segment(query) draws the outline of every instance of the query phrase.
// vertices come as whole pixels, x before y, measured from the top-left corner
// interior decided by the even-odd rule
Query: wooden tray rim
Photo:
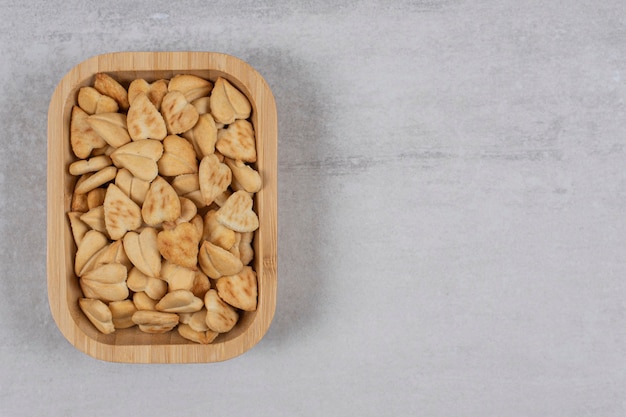
[[[275,312],[277,280],[277,118],[274,97],[267,83],[259,73],[247,63],[233,56],[215,52],[114,52],[91,57],[72,68],[61,80],[51,98],[48,115],[47,246],[47,268],[48,300],[52,315],[60,331],[71,344],[81,351],[99,360],[128,363],[202,363],[223,361],[241,355],[261,340],[269,328]],[[226,74],[235,78],[254,104],[261,107],[258,136],[263,138],[263,146],[259,147],[259,166],[263,165],[264,190],[257,195],[261,207],[260,218],[259,241],[264,242],[260,248],[255,247],[261,254],[255,265],[259,270],[259,306],[254,320],[245,332],[235,338],[219,343],[206,345],[192,344],[124,344],[106,344],[88,336],[77,324],[67,308],[66,285],[64,278],[67,272],[64,246],[59,240],[67,237],[62,233],[66,219],[63,187],[64,165],[62,152],[57,144],[63,128],[62,114],[70,93],[80,83],[97,72],[136,72],[148,71],[180,73],[191,73],[208,70]]]

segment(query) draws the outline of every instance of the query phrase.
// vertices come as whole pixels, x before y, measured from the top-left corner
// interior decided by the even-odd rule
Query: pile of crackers
[[[69,165],[69,173],[77,177],[68,214],[76,248],[74,267],[83,295],[79,300],[80,309],[99,331],[106,334],[134,326],[147,333],[158,334],[176,330],[183,337],[197,343],[210,344],[219,334],[231,331],[243,311],[255,311],[257,306],[257,275],[251,264],[254,257],[252,242],[259,223],[252,199],[262,186],[261,174],[253,167],[257,157],[254,127],[250,122],[251,106],[245,95],[224,78],[209,80],[190,74],[182,74],[152,82],[136,78],[125,86],[109,74],[98,73],[92,85],[80,88],[71,114],[70,143],[76,160]]]

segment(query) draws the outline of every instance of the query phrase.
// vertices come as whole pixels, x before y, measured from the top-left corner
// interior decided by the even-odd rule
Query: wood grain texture
[[[267,331],[274,316],[277,284],[277,118],[275,101],[270,88],[260,74],[245,62],[225,54],[206,52],[124,52],[100,55],[89,59],[72,68],[57,86],[50,103],[48,115],[47,244],[47,266],[48,296],[51,312],[61,332],[72,345],[95,358],[107,361],[134,363],[194,363],[223,361],[244,353],[257,343]],[[68,165],[75,160],[69,144],[70,113],[80,87],[92,84],[94,75],[99,72],[106,72],[125,84],[136,78],[143,78],[150,81],[183,73],[196,75],[212,80],[220,76],[227,79],[248,97],[252,105],[251,120],[256,132],[257,148],[256,166],[263,178],[263,189],[255,195],[255,209],[259,216],[260,225],[254,240],[255,257],[253,264],[258,276],[258,306],[256,311],[243,313],[237,325],[231,332],[221,335],[211,345],[199,345],[183,339],[175,332],[163,335],[147,335],[135,328],[119,330],[110,335],[103,335],[96,330],[78,308],[77,300],[81,295],[73,268],[73,258],[76,250],[66,214],[68,210],[75,180],[68,172]]]

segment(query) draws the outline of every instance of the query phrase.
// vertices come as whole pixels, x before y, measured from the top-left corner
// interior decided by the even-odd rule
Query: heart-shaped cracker
[[[108,234],[106,227],[104,216],[104,208],[102,205],[93,208],[88,211],[80,216],[80,219],[92,229],[99,231],[103,233]]]
[[[193,100],[191,103],[196,109],[198,111],[199,115],[210,113],[210,97],[200,97],[200,98]]]
[[[250,103],[245,96],[225,79],[221,77],[216,80],[212,93],[210,102],[211,112],[217,122],[225,124],[229,124],[238,119],[247,119],[250,115],[251,111],[251,107]]]
[[[72,193],[72,197],[70,205],[70,210],[76,212],[86,212],[89,210],[87,198],[87,194],[80,194],[75,192]],[[78,186],[83,178],[85,178],[85,174],[78,179],[76,185]],[[202,201],[202,207],[204,204]]]
[[[186,324],[180,324],[177,326],[177,330],[180,336],[184,338],[200,344],[209,344],[215,340],[219,333],[209,330],[203,331],[197,331],[193,329],[190,325]]]
[[[198,209],[202,208],[206,206],[200,190],[199,179],[199,175],[195,173],[193,174],[185,174],[177,176],[172,180],[172,186],[181,197],[187,198],[193,202]]]
[[[168,91],[178,91],[184,94],[185,98],[189,103],[199,98],[209,95],[214,85],[209,81],[194,75],[188,74],[180,74],[173,77],[170,81],[168,87]]]
[[[95,74],[94,87],[97,91],[114,99],[122,110],[127,110],[129,107],[127,91],[123,86],[110,76],[104,73]]]
[[[217,137],[216,148],[224,156],[234,160],[240,160],[246,162],[256,162],[256,148],[255,137],[252,124],[246,120],[237,120],[225,129],[221,129],[218,133]]]
[[[104,334],[110,334],[114,332],[115,328],[112,319],[112,314],[108,306],[103,302],[97,299],[81,298],[79,300],[79,306],[85,315],[89,320],[98,330]]]
[[[195,277],[195,273],[194,269],[182,266],[164,259],[162,263],[160,278],[166,282],[170,291],[182,289],[187,290],[191,290]]]
[[[237,180],[244,190],[251,193],[257,193],[261,188],[262,184],[260,174],[254,169],[240,160],[233,160],[229,158],[225,158],[225,162],[231,170],[233,175],[233,178]]]
[[[241,260],[240,252],[239,249],[242,233],[235,232],[235,241],[231,248],[228,249],[228,251],[239,259]]]
[[[110,156],[114,164],[119,168],[126,168],[136,177],[145,181],[152,181],[158,174],[158,167],[157,162],[161,157],[163,153],[163,146],[160,140],[144,139],[129,143],[115,150]]]
[[[207,241],[204,241],[200,248],[198,256],[198,262],[203,272],[209,276],[210,278],[217,279],[225,275],[234,275],[241,271],[243,265],[240,259],[228,251]]]
[[[201,310],[204,304],[202,299],[195,296],[191,291],[185,290],[176,290],[168,292],[156,305],[155,308],[158,311],[173,313],[193,313]]]
[[[157,110],[159,109],[163,98],[168,91],[168,80],[162,79],[149,83],[143,79],[135,79],[130,83],[128,90],[128,98],[131,108],[135,100],[142,93],[146,95],[147,97]]]
[[[246,265],[238,274],[229,276],[224,276],[218,279],[216,283],[218,294],[225,302],[235,307],[245,311],[252,311],[256,310],[257,302],[257,277],[255,271],[250,267]]]
[[[198,249],[198,245],[201,237],[194,225],[190,223],[180,223],[173,229],[160,231],[158,235],[158,248],[163,258],[175,264],[188,268],[195,268],[197,264]]]
[[[193,128],[197,121],[199,116],[195,107],[186,100],[184,95],[179,91],[169,91],[164,97],[160,109],[166,124],[167,130],[170,134],[180,134]]]
[[[230,331],[236,323],[238,319],[238,313],[234,308],[223,301],[219,296],[216,290],[212,289],[206,292],[204,300],[206,309],[207,310],[206,323],[209,329],[219,333],[224,333]]]
[[[114,184],[110,184],[107,189],[104,202],[104,218],[106,229],[111,239],[116,240],[120,239],[129,231],[138,229],[142,224],[141,208],[133,201],[118,187]]]
[[[210,154],[202,159],[199,166],[199,183],[200,189],[205,205],[209,205],[221,194],[226,191],[231,182],[232,174],[227,165],[220,162],[218,158],[214,154]]]
[[[137,310],[150,311],[155,311],[155,307],[158,300],[153,299],[144,292],[135,292],[132,297],[133,303]]]
[[[142,205],[150,186],[150,182],[133,176],[127,169],[123,168],[118,171],[115,180],[115,184],[137,204]]]
[[[79,218],[85,213],[80,212],[76,212],[72,211],[73,212],[68,212],[68,216],[70,223],[71,228],[74,241],[77,247],[79,245],[83,238],[86,233],[91,230],[89,226]]]
[[[163,117],[157,108],[145,93],[138,93],[128,111],[127,122],[128,132],[133,141],[148,139],[161,140],[165,138],[167,134],[166,124]]]
[[[117,240],[106,245],[91,257],[86,263],[82,269],[81,274],[84,275],[90,271],[101,266],[101,265],[117,263],[125,266],[127,270],[131,270],[132,265],[125,252],[121,240]]]
[[[83,294],[88,298],[98,299],[107,302],[124,300],[128,297],[129,293],[128,287],[127,287],[125,282],[117,283],[106,283],[80,278],[79,283]]]
[[[185,174],[177,176],[173,179],[171,184],[179,196],[184,196],[189,193],[200,190],[199,177],[197,173],[192,174]]]
[[[196,270],[194,274],[194,279],[193,284],[191,290],[196,297],[203,298],[207,291],[211,288],[211,284],[207,275],[206,275],[200,270]]]
[[[99,155],[89,159],[79,160],[74,162],[69,166],[69,170],[70,174],[76,176],[91,172],[95,172],[100,170],[112,164],[110,157],[106,155]]]
[[[214,153],[217,139],[217,128],[214,120],[210,113],[200,114],[197,122],[194,127],[183,134],[184,137],[191,142],[196,153],[196,157],[200,160],[205,156],[209,155]]]
[[[132,316],[137,310],[132,300],[124,300],[120,301],[114,301],[109,303],[108,306],[111,312],[112,316],[112,321],[114,325],[115,329],[123,329],[132,327],[136,324],[132,320]]]
[[[81,177],[82,181],[76,185],[74,192],[78,194],[86,194],[92,190],[110,181],[115,178],[117,172],[117,168],[113,166],[108,166],[94,173],[89,173],[85,174]]]
[[[87,121],[94,131],[106,141],[112,147],[117,148],[131,141],[127,127],[127,117],[125,114],[112,112],[113,113],[102,113],[94,114],[88,117]]]
[[[182,266],[164,259],[161,268],[161,272],[160,279],[167,283],[168,291],[178,290],[182,289],[187,290],[192,290],[195,274],[194,269]]]
[[[140,234],[132,231],[125,234],[123,240],[124,250],[133,265],[146,275],[152,277],[159,277],[161,266],[161,256],[158,249],[157,240],[157,233],[155,229],[150,227],[145,227]]]
[[[164,152],[158,163],[159,174],[165,176],[174,176],[186,174],[190,174],[198,172],[198,164],[196,158],[196,154],[192,144],[188,140],[176,135],[168,135],[163,141]]]
[[[70,141],[73,153],[79,158],[84,159],[88,157],[94,149],[100,148],[107,145],[106,141],[95,132],[88,122],[89,114],[77,106],[73,106],[71,114],[70,129]]]
[[[103,204],[106,193],[106,188],[97,188],[92,190],[87,193],[87,204],[90,210]]]
[[[193,330],[201,332],[209,330],[206,322],[206,318],[207,310],[203,307],[202,309],[196,312],[192,313],[187,323]],[[203,300],[206,293],[200,298]]]
[[[236,191],[231,195],[217,212],[216,217],[218,222],[230,229],[242,233],[255,231],[259,226],[259,221],[257,216],[253,209],[253,201],[250,195],[244,191]]]
[[[253,260],[254,256],[254,251],[251,244],[254,237],[254,232],[246,232],[241,234],[241,239],[239,243],[239,248],[240,258],[243,264],[247,265]]]
[[[175,223],[178,224],[185,222],[190,222],[197,214],[197,207],[193,201],[187,198],[183,197],[179,197],[180,202],[181,206],[181,214],[179,218],[175,220]]]
[[[167,283],[160,278],[150,277],[146,275],[137,268],[132,268],[128,274],[127,283],[128,288],[134,292],[145,292],[151,299],[158,300],[161,298],[167,293],[168,287]],[[161,269],[161,275],[163,271],[163,266]]]
[[[173,222],[181,215],[181,206],[179,197],[169,183],[158,175],[152,182],[144,200],[141,212],[144,222],[151,226],[158,226],[165,222]]]
[[[203,219],[203,239],[208,241],[215,245],[219,246],[225,250],[229,250],[235,242],[236,238],[236,232],[226,227],[217,221],[216,216],[216,210],[208,210]]]
[[[95,230],[91,230],[86,232],[81,241],[77,246],[77,249],[75,257],[75,266],[74,270],[76,275],[79,276],[86,272],[85,267],[91,258],[108,244],[108,239],[104,234]]]
[[[139,310],[133,314],[132,321],[139,326],[139,329],[147,333],[156,334],[160,334],[165,333],[173,329],[179,323],[179,316],[174,313],[168,313],[155,311]]]
[[[120,109],[116,101],[110,97],[102,94],[92,87],[87,86],[79,89],[77,100],[78,105],[87,113],[90,114],[116,112]]]

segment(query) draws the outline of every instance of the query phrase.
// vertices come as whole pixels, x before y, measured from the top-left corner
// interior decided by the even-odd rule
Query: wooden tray
[[[271,91],[264,79],[247,63],[229,55],[207,52],[121,52],[101,55],[88,59],[70,70],[60,82],[51,99],[48,116],[47,243],[47,267],[48,297],[52,315],[63,335],[76,348],[100,360],[131,363],[198,363],[223,361],[244,353],[257,343],[268,330],[275,311],[277,280],[277,118],[275,102]],[[257,167],[263,179],[263,188],[255,197],[255,209],[258,213],[260,226],[255,235],[254,243],[255,255],[253,265],[258,277],[258,306],[256,311],[243,313],[234,329],[219,336],[212,344],[202,345],[190,342],[180,337],[176,331],[161,335],[150,335],[133,328],[121,330],[109,335],[100,334],[79,309],[77,301],[82,295],[73,268],[76,249],[67,217],[75,180],[68,172],[68,165],[75,160],[69,141],[70,108],[76,103],[78,88],[93,84],[94,74],[104,71],[127,85],[132,79],[141,78],[151,81],[184,73],[196,75],[213,81],[219,76],[226,78],[247,96],[252,106],[251,121],[255,129],[257,144]]]

